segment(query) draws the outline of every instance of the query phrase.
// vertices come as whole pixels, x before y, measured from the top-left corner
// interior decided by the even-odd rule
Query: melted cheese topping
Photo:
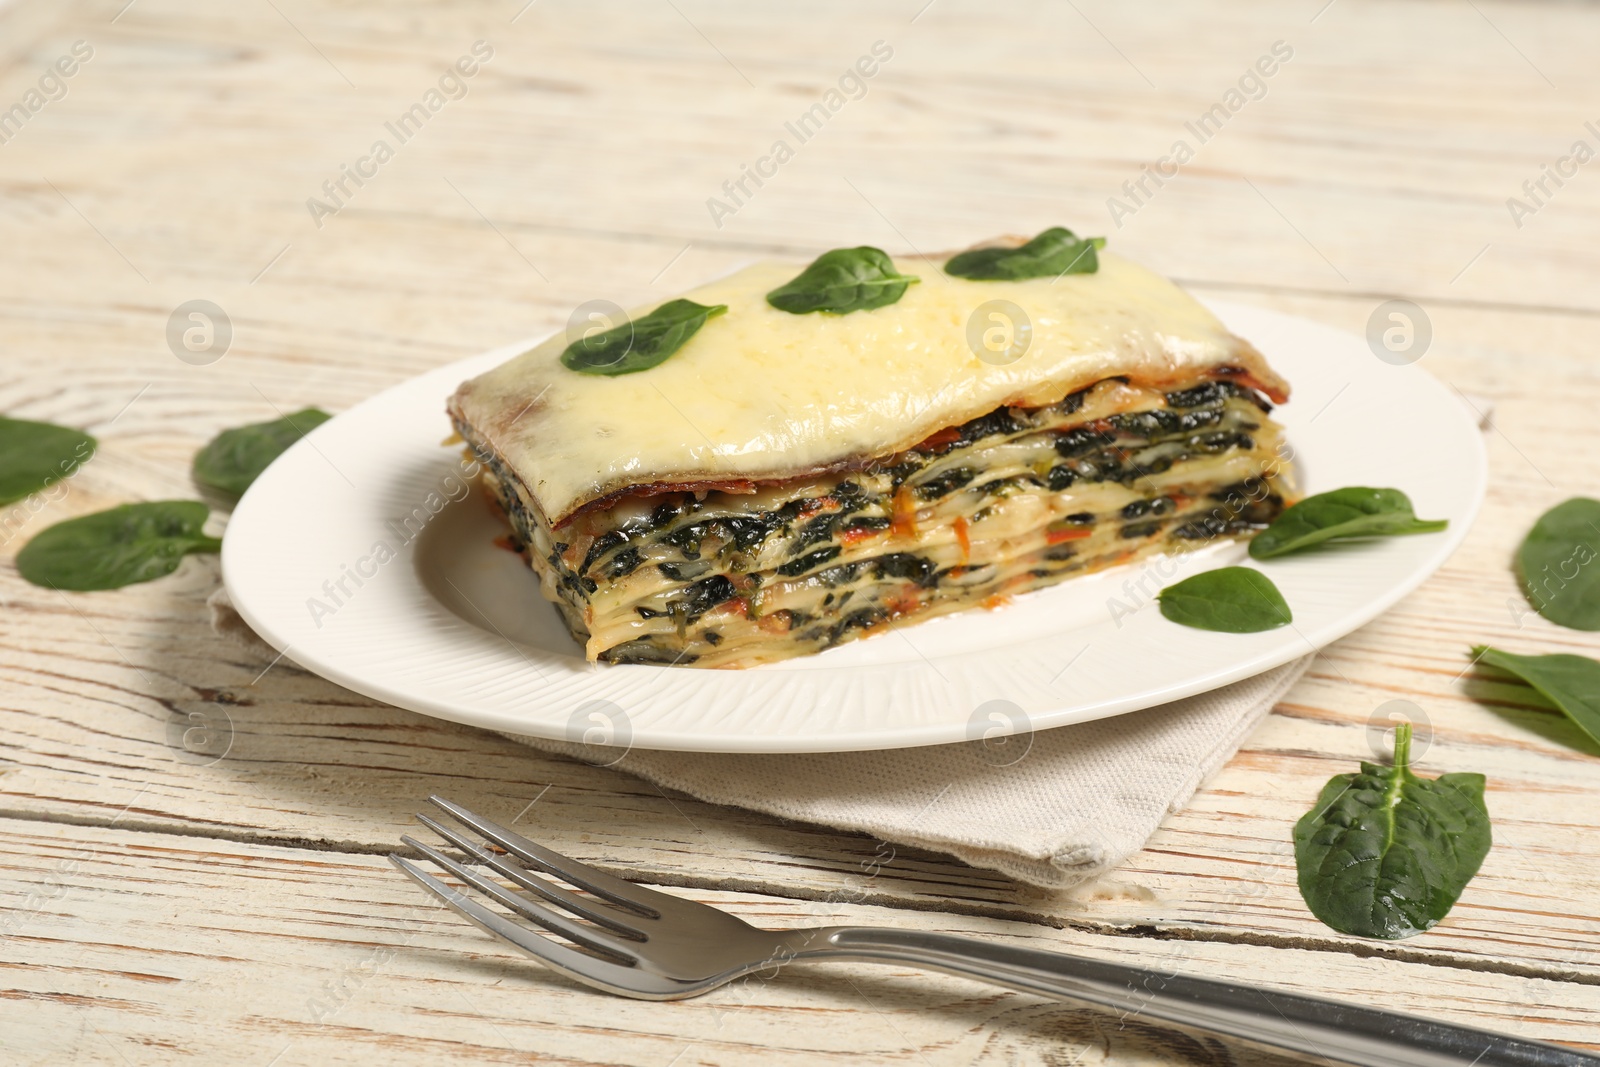
[[[765,293],[795,277],[804,263],[760,263],[684,294],[701,305],[727,304],[729,312],[710,320],[671,358],[651,370],[612,377],[570,372],[558,359],[572,339],[564,332],[461,387],[450,407],[524,481],[550,523],[558,525],[584,505],[632,487],[790,478],[898,452],[939,431],[1007,405],[1042,406],[1101,379],[1119,375],[1156,388],[1192,382],[1220,365],[1240,368],[1280,402],[1288,389],[1254,350],[1173,283],[1124,259],[1102,253],[1098,273],[1013,281],[971,281],[945,275],[940,258],[897,257],[898,270],[921,277],[895,305],[843,315],[785,313],[766,304]],[[977,319],[979,329],[1013,329],[981,306],[1006,300],[1026,313],[1032,335],[1021,357],[1004,364],[982,359],[968,342],[969,320]]]

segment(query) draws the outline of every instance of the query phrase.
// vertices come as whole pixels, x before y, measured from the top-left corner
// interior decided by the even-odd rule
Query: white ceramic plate
[[[461,449],[440,444],[450,431],[443,405],[458,383],[527,348],[521,343],[430,372],[375,396],[320,427],[284,454],[252,487],[231,516],[221,554],[226,584],[240,613],[266,640],[309,669],[365,695],[425,714],[522,735],[661,749],[757,752],[839,751],[969,741],[992,729],[997,709],[1017,727],[1048,728],[1136,710],[1225,685],[1303,656],[1368,622],[1426,579],[1463,539],[1485,493],[1486,463],[1479,431],[1463,401],[1423,370],[1381,362],[1359,337],[1261,309],[1219,304],[1213,308],[1236,333],[1253,341],[1293,386],[1294,399],[1277,412],[1293,445],[1300,484],[1307,494],[1350,485],[1394,486],[1410,494],[1423,518],[1449,518],[1449,531],[1342,546],[1262,564],[1293,607],[1293,626],[1246,636],[1198,631],[1165,621],[1152,598],[1160,587],[1202,569],[1246,559],[1243,545],[1229,543],[1185,557],[1135,564],[1023,596],[998,611],[979,610],[907,626],[813,656],[744,671],[586,664],[520,558],[493,543],[504,527],[460,477]]]

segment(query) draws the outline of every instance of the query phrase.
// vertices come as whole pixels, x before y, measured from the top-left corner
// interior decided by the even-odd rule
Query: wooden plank
[[[1134,1017],[1124,1019],[905,968],[831,963],[748,980],[695,1000],[663,1005],[612,998],[574,986],[434,905],[378,856],[6,820],[0,826],[7,936],[0,940],[0,1029],[23,1062],[168,1063],[179,1057],[288,1064],[428,1063],[444,1060],[634,1064],[790,1063],[1173,1062],[1280,1064],[1290,1061]],[[1264,973],[1257,952],[1242,946],[1123,939],[840,902],[803,902],[737,892],[699,891],[690,895],[760,925],[884,924],[979,937],[1370,1002],[1380,988],[1384,1005],[1440,1019],[1600,1047],[1600,1014],[1590,990],[1570,984],[1453,967],[1425,968],[1381,959],[1284,949]]]

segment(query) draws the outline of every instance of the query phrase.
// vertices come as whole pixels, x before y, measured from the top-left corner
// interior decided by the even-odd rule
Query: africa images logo
[[[832,117],[842,111],[849,101],[863,99],[869,92],[868,83],[894,55],[894,48],[881,39],[871,45],[870,55],[864,54],[836,80],[836,88],[828,88],[819,101],[782,126],[794,140],[794,145],[782,137],[775,140],[767,153],[754,160],[753,164],[740,164],[740,175],[724,182],[721,190],[725,198],[709,197],[706,204],[711,220],[719,230],[723,227],[725,218],[736,214],[768,180],[777,176],[779,169],[795,157],[797,149],[819,134]]]
[[[420,133],[425,124],[451,101],[464,99],[470,91],[469,82],[494,55],[494,49],[486,41],[480,40],[471,45],[471,55],[462,55],[437,81],[437,88],[428,88],[419,101],[401,113],[395,121],[384,123],[385,128],[394,139],[393,146],[386,138],[380,138],[371,145],[368,154],[359,157],[351,164],[340,164],[338,176],[323,182],[322,191],[326,199],[309,197],[305,204],[318,229],[324,226],[324,217],[337,215],[366,183],[378,175],[379,168],[394,158],[398,147],[407,143]]]
[[[89,62],[95,54],[94,49],[87,41],[79,40],[71,46],[70,54],[61,55],[37,81],[36,87],[27,89],[18,101],[0,112],[0,145],[8,143],[22,132],[23,126],[50,103],[64,99],[69,91],[67,80],[79,73],[82,64]]]
[[[392,537],[377,539],[367,553],[352,561],[340,564],[339,573],[325,580],[320,591],[322,596],[308,596],[305,605],[314,627],[321,630],[326,621],[352,600],[367,582],[377,577],[383,567],[400,556],[403,550],[417,540],[433,519],[443,512],[448,505],[459,502],[469,494],[471,486],[481,469],[480,460],[470,455],[457,460],[455,467],[439,479],[407,514],[389,518],[386,525]]]
[[[1199,149],[1218,135],[1229,121],[1250,103],[1264,99],[1269,93],[1268,81],[1295,55],[1293,47],[1283,40],[1278,40],[1224,92],[1218,101],[1192,121],[1185,121],[1184,128],[1194,139],[1193,145],[1186,137],[1175,140],[1168,152],[1151,164],[1142,165],[1139,177],[1122,183],[1123,197],[1111,196],[1106,203],[1110,219],[1117,229],[1121,229],[1126,218],[1135,214],[1150,201],[1161,188],[1195,158]]]

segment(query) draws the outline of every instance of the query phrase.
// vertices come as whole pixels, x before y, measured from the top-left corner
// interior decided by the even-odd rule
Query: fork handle
[[[858,927],[835,927],[799,932],[787,944],[795,959],[847,959],[925,967],[1049,997],[1085,1002],[1117,1012],[1123,1023],[1143,1015],[1324,1058],[1376,1067],[1597,1067],[1600,1058],[1560,1046],[1312,997],[939,934]]]

